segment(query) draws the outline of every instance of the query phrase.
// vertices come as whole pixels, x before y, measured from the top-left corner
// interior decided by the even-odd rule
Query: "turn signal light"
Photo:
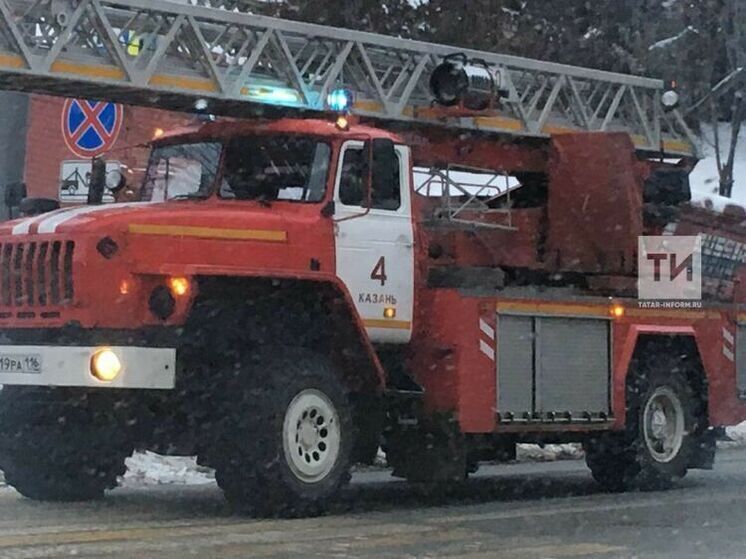
[[[98,351],[92,356],[91,363],[91,372],[94,377],[104,382],[113,382],[120,374],[122,370],[122,365],[118,356],[110,349],[103,349]]]
[[[621,318],[625,315],[625,310],[623,306],[619,305],[615,305],[611,307],[610,312],[611,315],[616,318]]]
[[[190,290],[190,283],[187,277],[171,277],[168,281],[168,286],[171,292],[174,297],[182,297],[188,294]]]
[[[132,290],[132,286],[130,281],[126,279],[122,279],[119,286],[119,291],[121,295],[125,296],[130,294]]]
[[[345,116],[341,116],[337,118],[336,122],[336,126],[339,130],[344,131],[348,131],[350,127],[349,119]]]

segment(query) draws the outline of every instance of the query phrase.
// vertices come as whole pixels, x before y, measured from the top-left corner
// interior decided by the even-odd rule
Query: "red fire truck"
[[[352,463],[368,459],[382,445],[395,475],[418,481],[461,480],[483,460],[510,460],[518,442],[582,442],[593,477],[607,489],[666,486],[693,468],[711,468],[719,429],[746,420],[741,261],[744,216],[735,211],[718,216],[689,205],[687,174],[696,160],[671,97],[653,80],[480,53],[444,47],[190,6],[120,0],[100,3],[90,17],[111,28],[99,41],[123,35],[145,37],[134,52],[112,40],[115,61],[78,58],[73,43],[48,51],[64,58],[36,68],[34,53],[14,64],[0,58],[0,74],[30,90],[62,95],[83,84],[91,96],[234,115],[262,108],[252,119],[208,121],[155,139],[147,168],[137,185],[114,172],[106,180],[123,202],[63,209],[10,222],[0,227],[0,422],[0,465],[9,484],[34,499],[73,500],[99,497],[124,470],[124,460],[136,447],[193,456],[212,467],[228,500],[259,514],[304,514],[320,509],[347,482]],[[638,237],[679,234],[703,238],[703,302],[694,308],[644,307],[637,300]],[[179,68],[167,41],[176,41],[188,25],[211,47],[195,55],[207,69],[196,77],[197,63]],[[214,57],[218,38],[265,26],[243,50],[226,46]],[[285,63],[281,85],[236,88],[228,80],[252,84],[254,70],[267,81]],[[35,33],[20,10],[0,16],[17,34]],[[83,24],[84,8],[63,17],[45,18],[64,28]],[[125,21],[155,21],[148,9],[164,15],[158,28],[125,29]],[[335,118],[305,118],[322,103],[345,114]],[[269,44],[283,60],[261,64]],[[337,58],[308,47],[335,44]],[[312,70],[326,56],[325,70]]]

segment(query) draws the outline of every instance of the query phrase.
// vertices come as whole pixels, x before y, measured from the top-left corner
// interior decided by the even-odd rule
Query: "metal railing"
[[[208,112],[241,116],[283,114],[323,111],[327,93],[342,86],[356,92],[355,113],[387,121],[426,124],[523,136],[545,136],[571,130],[628,132],[639,150],[684,155],[693,154],[693,139],[678,111],[663,112],[660,102],[663,84],[657,80],[547,62],[242,13],[235,11],[237,3],[224,0],[192,0],[188,3],[149,0],[0,0],[0,87],[65,96],[88,97],[181,110],[193,110],[198,100],[205,99]],[[468,57],[482,60],[502,76],[507,94],[498,110],[486,115],[444,118],[433,110],[427,78],[444,57],[461,52]]]

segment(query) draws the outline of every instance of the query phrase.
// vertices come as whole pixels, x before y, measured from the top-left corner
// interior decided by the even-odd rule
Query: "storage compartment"
[[[498,314],[497,327],[497,410],[501,421],[586,421],[607,419],[610,413],[610,321],[601,318],[529,316]]]

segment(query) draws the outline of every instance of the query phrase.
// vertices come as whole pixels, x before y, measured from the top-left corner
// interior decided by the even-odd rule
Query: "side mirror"
[[[17,182],[6,185],[5,190],[5,205],[9,208],[17,208],[20,206],[21,202],[27,195],[27,191],[25,183]]]
[[[330,201],[322,208],[321,213],[322,217],[329,218],[335,216],[336,206],[334,201]]]
[[[115,194],[125,188],[127,184],[126,177],[123,172],[119,169],[115,169],[106,173],[106,189],[113,194]]]

